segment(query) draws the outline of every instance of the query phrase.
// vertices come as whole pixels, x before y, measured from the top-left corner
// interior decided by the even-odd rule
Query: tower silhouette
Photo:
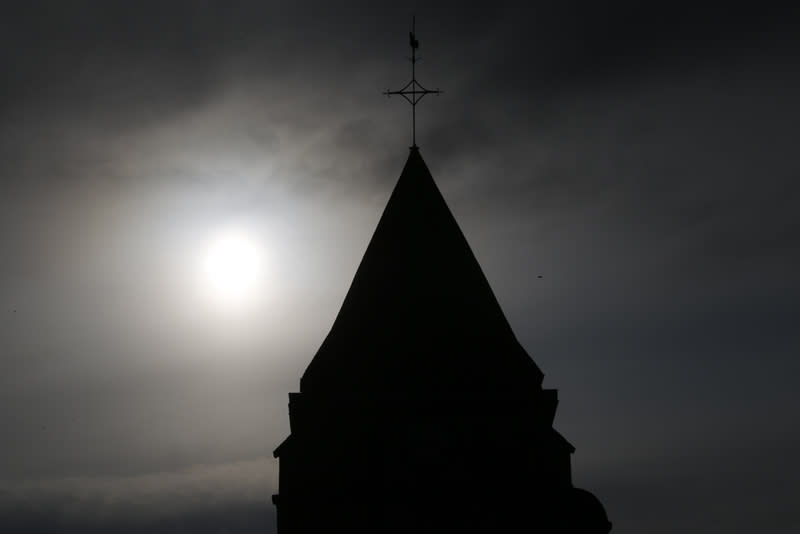
[[[466,240],[439,191],[419,151],[414,145],[331,329],[300,380],[300,393],[289,393],[290,436],[273,452],[280,460],[279,494],[272,497],[278,509],[278,534],[300,534],[325,532],[376,533],[515,532],[605,534],[612,528],[599,501],[588,492],[572,487],[570,457],[575,448],[552,427],[557,403],[557,390],[541,388],[542,372],[518,342]]]
[[[277,508],[278,534],[306,534],[329,531],[355,533],[473,533],[522,531],[546,534],[606,534],[611,528],[602,505],[591,493],[572,487],[570,457],[575,448],[552,428],[557,402],[557,390],[541,388],[542,372],[517,341],[477,261],[422,158],[416,143],[416,106],[425,95],[442,93],[427,89],[416,80],[417,41],[413,19],[410,35],[412,78],[404,87],[384,94],[401,96],[411,104],[413,146],[332,328],[300,380],[300,393],[289,393],[290,436],[273,452],[280,461],[280,493],[272,498]]]

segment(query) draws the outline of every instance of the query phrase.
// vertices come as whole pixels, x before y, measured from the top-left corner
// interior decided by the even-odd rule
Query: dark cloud
[[[267,497],[275,491],[274,460],[263,458],[255,460],[214,465],[198,465],[182,470],[119,476],[51,478],[0,486],[0,524],[9,531],[30,533],[37,532],[146,532],[154,529],[164,532],[216,532],[223,531],[250,532],[273,532],[275,527],[274,510]]]

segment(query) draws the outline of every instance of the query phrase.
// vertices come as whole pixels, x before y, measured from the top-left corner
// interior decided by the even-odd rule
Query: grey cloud
[[[161,532],[217,532],[221,530],[235,530],[239,532],[271,532],[274,528],[274,511],[268,503],[269,495],[276,491],[275,460],[261,459],[214,465],[198,465],[179,471],[152,473],[123,477],[79,477],[31,480],[0,486],[0,525],[16,532],[147,532],[155,529]]]

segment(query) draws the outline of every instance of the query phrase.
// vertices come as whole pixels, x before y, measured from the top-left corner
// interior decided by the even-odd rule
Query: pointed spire
[[[541,383],[542,373],[518,343],[480,267],[430,173],[417,148],[413,148],[375,231],[332,328],[301,380],[301,391],[321,388],[402,389],[411,376],[415,384],[450,390],[461,388],[513,388],[509,380],[525,388]]]

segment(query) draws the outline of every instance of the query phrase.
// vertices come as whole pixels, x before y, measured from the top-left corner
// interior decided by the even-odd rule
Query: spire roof
[[[510,389],[538,387],[543,374],[517,341],[476,259],[416,147],[412,147],[407,161],[369,244],[332,328],[301,379],[301,391],[333,391],[345,389],[394,391],[406,389],[411,382],[415,388],[429,388],[451,391],[457,389]]]

